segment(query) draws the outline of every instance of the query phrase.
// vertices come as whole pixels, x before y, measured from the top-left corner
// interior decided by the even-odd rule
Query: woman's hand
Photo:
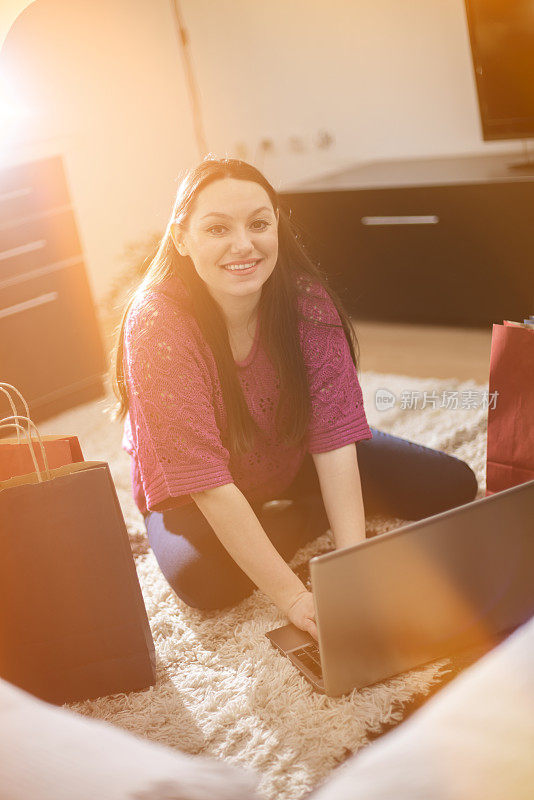
[[[318,640],[318,634],[315,619],[315,610],[313,596],[311,592],[304,590],[295,599],[286,611],[287,616],[295,626],[311,634],[314,639]]]

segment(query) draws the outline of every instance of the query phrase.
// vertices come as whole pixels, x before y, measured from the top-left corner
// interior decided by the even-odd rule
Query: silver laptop
[[[290,624],[265,634],[292,661],[319,691],[334,697],[375,683],[434,660],[477,647],[488,650],[534,614],[534,484],[533,480],[404,526],[351,547],[313,558],[310,563],[311,581],[315,604],[319,641]]]

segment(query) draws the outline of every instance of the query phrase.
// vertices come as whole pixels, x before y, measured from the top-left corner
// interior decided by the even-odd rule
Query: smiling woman
[[[253,166],[237,160],[208,158],[184,175],[165,234],[142,283],[128,303],[119,332],[115,370],[120,415],[126,416],[124,446],[132,456],[132,478],[135,500],[144,517],[149,541],[164,575],[176,593],[191,606],[213,610],[237,602],[258,587],[270,597],[294,624],[316,637],[313,597],[287,563],[299,547],[331,527],[337,548],[352,545],[365,539],[364,501],[372,509],[415,518],[472,500],[477,490],[476,477],[463,461],[368,428],[358,376],[357,345],[350,320],[324,275],[303,250],[271,184]],[[292,501],[273,514],[271,501],[284,498]]]
[[[190,258],[198,275],[222,311],[231,337],[237,338],[248,333],[250,321],[255,317],[260,300],[263,285],[273,273],[278,257],[278,229],[279,211],[275,210],[265,189],[254,181],[222,178],[205,187],[197,198],[187,224],[176,222],[171,225],[171,234],[177,250],[181,256]]]

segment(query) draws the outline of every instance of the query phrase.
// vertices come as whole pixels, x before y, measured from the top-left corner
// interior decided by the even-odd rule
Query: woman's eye
[[[272,223],[270,223],[266,220],[255,220],[252,224],[254,227],[257,223],[262,227],[253,228],[256,230],[266,230],[266,228]]]
[[[254,231],[263,231],[267,229],[271,224],[271,223],[266,220],[259,219],[250,224]],[[217,236],[224,234],[226,227],[222,225],[213,225],[208,228],[207,232]]]

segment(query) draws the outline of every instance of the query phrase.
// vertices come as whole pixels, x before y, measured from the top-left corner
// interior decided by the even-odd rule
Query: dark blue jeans
[[[478,488],[476,477],[468,465],[458,458],[371,428],[374,438],[356,443],[365,515],[379,513],[409,520],[421,519],[474,500]],[[255,586],[228,553],[194,502],[186,506],[162,512],[148,512],[145,521],[149,542],[165,578],[179,597],[192,608],[215,609],[235,604],[252,592]],[[325,532],[329,525],[312,456],[307,455],[299,472],[290,487],[278,498],[294,501],[281,507],[252,505],[267,535],[284,559],[289,561],[298,548]]]

